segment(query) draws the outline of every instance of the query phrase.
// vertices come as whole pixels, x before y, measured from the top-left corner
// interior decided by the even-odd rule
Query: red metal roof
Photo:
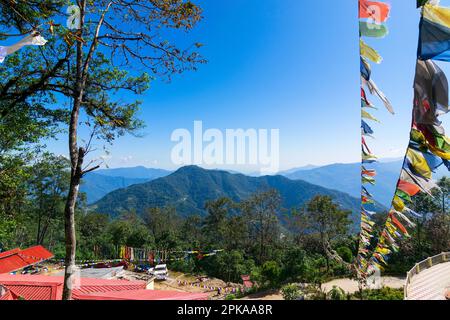
[[[96,279],[86,278],[82,278],[80,282],[80,288],[73,291],[73,299],[78,300],[80,295],[94,293],[102,293],[122,291],[141,290],[146,289],[147,283],[144,281],[138,281],[116,280]]]
[[[7,288],[17,295],[24,298],[26,300],[61,300],[62,296],[63,285],[64,277],[37,275],[18,275],[0,274],[0,284]],[[134,290],[138,290],[145,289],[147,284],[143,281],[111,280],[82,278],[80,281],[80,288],[74,289],[73,292],[73,299],[77,299],[79,295],[93,293]]]
[[[0,301],[3,301],[16,300],[19,298],[10,291],[11,290],[7,290],[1,295],[0,296]]]
[[[52,258],[53,254],[41,246],[37,246],[22,250],[17,248],[6,252],[0,253],[0,274],[13,272],[21,269]]]
[[[4,252],[0,252],[0,259],[7,256],[12,255],[19,252],[20,250],[20,248],[15,248],[17,249],[13,249],[9,251]]]
[[[61,279],[53,279],[57,277],[37,275],[18,275],[0,274],[0,284],[7,288],[16,295],[25,299],[26,300],[60,300],[62,297],[63,284]]]
[[[208,300],[209,295],[205,293],[190,293],[174,291],[145,290],[132,290],[130,291],[122,291],[108,292],[98,293],[82,294],[78,296],[78,300],[148,300],[191,300],[189,301],[198,300]]]

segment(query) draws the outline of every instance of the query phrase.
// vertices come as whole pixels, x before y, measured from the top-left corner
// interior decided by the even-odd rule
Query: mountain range
[[[294,180],[300,179],[317,185],[342,191],[356,197],[360,196],[361,190],[361,164],[356,163],[352,164],[336,164],[315,168],[308,170],[300,170],[294,171],[284,175],[287,177]],[[402,160],[393,162],[382,162],[369,166],[377,171],[376,185],[367,187],[374,197],[374,199],[386,207],[389,207],[392,200],[393,195],[402,165]]]
[[[83,178],[80,191],[87,195],[87,200],[89,204],[93,203],[99,200],[110,192],[136,184],[144,183],[155,179],[169,175],[171,172],[166,170],[141,167],[135,167],[131,168],[103,169],[88,174]]]
[[[287,209],[301,206],[317,195],[330,195],[341,207],[353,211],[354,221],[358,221],[359,199],[351,196],[343,192],[329,189],[299,180],[291,180],[283,176],[250,177],[242,174],[234,174],[224,171],[203,169],[195,166],[186,166],[167,176],[144,183],[132,185],[128,187],[111,192],[92,205],[92,209],[98,212],[108,214],[114,217],[120,214],[124,210],[134,210],[141,215],[147,208],[172,206],[176,208],[178,213],[185,216],[196,214],[204,215],[206,213],[204,209],[205,201],[214,200],[221,197],[228,197],[237,202],[247,199],[254,193],[271,189],[276,189],[280,193],[283,207]]]
[[[141,167],[136,167],[132,168],[104,169],[89,174],[84,177],[81,191],[87,194],[88,204],[93,204],[111,192],[137,184],[146,183],[170,175],[171,171]],[[279,174],[291,180],[300,180],[329,189],[338,190],[358,198],[360,193],[360,163],[354,163],[352,164],[334,164],[320,167],[311,165],[304,167],[296,168],[283,172]],[[370,166],[378,171],[376,186],[368,186],[369,191],[373,194],[376,201],[385,207],[389,207],[402,164],[402,160],[386,160]],[[434,177],[439,178],[447,174],[443,165]],[[247,176],[256,177],[259,176],[255,173]],[[228,171],[232,174],[237,174],[237,172]]]

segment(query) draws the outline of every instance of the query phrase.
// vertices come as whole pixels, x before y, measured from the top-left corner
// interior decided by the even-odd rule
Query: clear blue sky
[[[199,67],[199,71],[176,76],[170,84],[157,81],[142,99],[144,101],[140,115],[147,125],[143,138],[123,137],[109,148],[111,157],[107,162],[110,167],[124,167],[142,165],[149,167],[174,168],[170,160],[170,153],[174,143],[169,140],[172,131],[178,128],[192,129],[194,120],[202,120],[205,127],[223,129],[230,128],[280,128],[281,170],[309,164],[320,165],[335,163],[359,162],[360,156],[359,56],[358,37],[357,1],[241,0],[214,1],[201,0],[205,18],[188,38],[205,44],[202,53],[210,62]],[[383,64],[373,67],[373,78],[391,100],[397,113],[394,117],[390,115],[376,98],[370,99],[380,107],[374,114],[381,120],[382,124],[374,125],[377,141],[368,141],[374,152],[382,157],[401,157],[407,145],[412,101],[412,91],[418,32],[419,12],[415,7],[415,1],[391,0],[392,8],[391,17],[388,22],[390,33],[386,39],[366,40],[384,56]],[[59,154],[67,154],[66,140],[64,136],[59,142],[49,142],[49,149]],[[443,5],[450,5],[450,1],[442,0]]]

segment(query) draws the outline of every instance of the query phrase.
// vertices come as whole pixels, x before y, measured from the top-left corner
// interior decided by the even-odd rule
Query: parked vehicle
[[[167,266],[166,264],[156,265],[155,267],[152,271],[148,271],[156,277],[156,280],[160,280],[163,281],[168,280],[169,275],[168,271]]]

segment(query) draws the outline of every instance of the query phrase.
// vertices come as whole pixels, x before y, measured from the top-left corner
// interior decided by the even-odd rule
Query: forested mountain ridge
[[[222,197],[227,197],[237,202],[247,199],[254,193],[275,189],[280,193],[283,207],[287,209],[301,206],[317,195],[329,195],[343,208],[348,209],[356,214],[359,209],[359,200],[345,193],[325,188],[299,180],[294,181],[282,176],[251,177],[240,174],[232,174],[225,171],[207,170],[194,166],[188,166],[180,169],[168,176],[145,183],[133,185],[110,193],[91,206],[95,211],[117,217],[122,211],[135,211],[141,215],[149,208],[173,206],[181,216],[188,216],[194,214],[204,215],[206,213],[204,207],[205,203],[210,200],[215,200]]]

